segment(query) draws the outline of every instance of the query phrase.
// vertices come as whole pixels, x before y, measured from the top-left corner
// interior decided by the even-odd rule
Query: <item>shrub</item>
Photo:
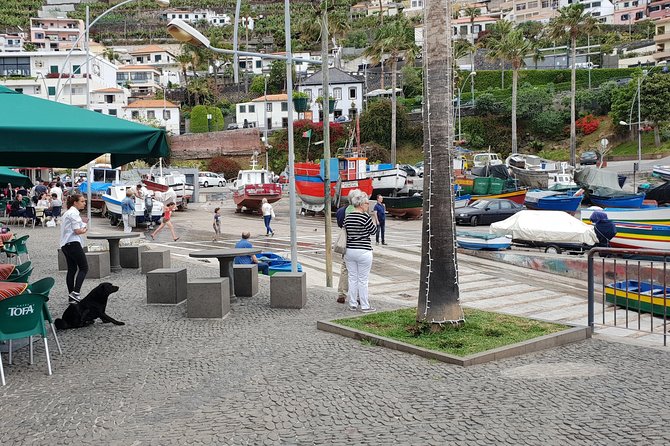
[[[556,84],[561,84],[566,83],[568,91],[570,87],[571,74],[570,69],[561,69],[535,70],[529,69],[519,71],[519,84],[527,83],[534,86],[546,85],[551,83]],[[597,86],[608,81],[619,79],[632,77],[638,69],[634,68],[623,68],[619,69],[591,69],[591,82],[592,86]],[[475,87],[478,91],[501,88],[501,70],[478,70],[475,82]],[[579,68],[576,72],[576,81],[578,85],[588,85],[588,70]],[[511,88],[511,84],[512,74],[511,70],[505,70],[505,86],[507,89]]]
[[[565,123],[563,113],[552,110],[547,110],[539,113],[531,119],[530,125],[533,132],[549,137],[557,137],[561,135]]]
[[[239,163],[234,159],[221,156],[218,156],[211,159],[208,164],[208,170],[217,173],[223,174],[225,178],[236,178],[241,167]]]
[[[590,114],[589,114],[577,120],[575,123],[576,128],[581,131],[583,135],[588,135],[594,132],[598,129],[600,123],[599,119]]]
[[[204,133],[208,132],[208,124],[207,115],[208,113],[207,106],[202,105],[198,105],[193,108],[190,115],[191,119],[190,129],[192,133]]]
[[[224,120],[222,112],[220,108],[213,106],[207,106],[207,113],[212,115],[211,123],[211,127],[210,131],[220,131],[224,130]]]

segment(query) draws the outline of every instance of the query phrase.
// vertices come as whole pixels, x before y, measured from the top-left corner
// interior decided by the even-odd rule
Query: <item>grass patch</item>
[[[654,144],[654,137],[653,132],[644,132],[642,135],[642,154],[652,154],[670,152],[670,142],[662,142],[660,147],[656,147]],[[638,152],[638,142],[637,135],[633,141],[628,140],[615,147],[607,154],[613,156],[637,156]]]
[[[569,327],[557,324],[544,322],[513,316],[465,308],[466,321],[461,327],[445,326],[440,332],[431,332],[429,324],[416,324],[416,309],[405,309],[371,314],[360,317],[336,320],[334,323],[421,347],[460,356],[464,356],[482,352],[564,330]]]

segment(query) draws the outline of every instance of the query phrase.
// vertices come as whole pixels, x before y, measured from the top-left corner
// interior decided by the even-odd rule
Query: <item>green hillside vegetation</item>
[[[19,27],[23,28],[25,30],[29,29],[29,19],[32,17],[37,17],[37,12],[41,7],[44,1],[45,0],[2,0],[0,3],[0,29],[4,30],[5,28],[12,29]]]

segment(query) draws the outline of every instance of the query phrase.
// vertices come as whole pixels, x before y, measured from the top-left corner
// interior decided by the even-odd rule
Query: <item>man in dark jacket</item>
[[[595,246],[604,247],[610,247],[610,240],[614,238],[617,232],[616,227],[612,221],[608,219],[607,213],[600,211],[595,211],[590,215],[590,220],[594,225],[595,232],[598,239],[598,244]]]

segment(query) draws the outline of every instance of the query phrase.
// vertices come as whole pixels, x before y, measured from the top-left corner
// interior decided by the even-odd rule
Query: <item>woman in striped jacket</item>
[[[348,280],[349,284],[348,295],[350,309],[354,311],[358,309],[357,305],[360,301],[361,312],[372,312],[376,310],[370,306],[368,299],[368,280],[373,258],[371,241],[370,237],[376,233],[376,227],[368,212],[369,206],[369,196],[357,188],[349,193],[349,202],[356,208],[345,217],[344,224],[347,234],[347,240],[346,253],[344,257],[348,271]]]

